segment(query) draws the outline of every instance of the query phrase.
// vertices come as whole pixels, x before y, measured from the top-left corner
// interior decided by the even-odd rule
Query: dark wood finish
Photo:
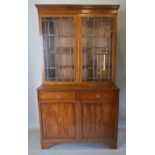
[[[46,80],[45,75],[45,63],[43,59],[42,73],[43,83],[37,90],[38,94],[38,104],[40,124],[41,144],[43,149],[46,149],[53,145],[60,143],[78,143],[82,142],[91,143],[103,143],[107,145],[113,149],[117,148],[118,119],[119,99],[119,88],[115,85],[116,51],[117,20],[117,11],[120,5],[36,5],[38,10],[39,18],[39,25],[40,35],[43,37],[49,37],[44,31],[43,35],[42,28],[42,21],[43,17],[53,17],[54,20],[58,19],[62,17],[64,18],[73,17],[73,23],[74,35],[73,39],[74,43],[72,48],[74,49],[74,80],[70,81],[69,80],[63,81],[59,80],[51,81]],[[112,36],[113,42],[111,60],[112,60],[111,64],[112,74],[110,80],[100,81],[91,81],[83,80],[83,71],[82,67],[83,63],[82,47],[83,49],[82,38],[82,17],[98,18],[102,19],[109,18],[113,18],[112,29]],[[66,44],[68,44],[67,34],[61,34],[61,36],[57,35],[56,39],[60,37],[66,41]],[[53,52],[60,52],[60,47],[57,47]],[[67,75],[69,78],[70,72],[65,71],[65,77]],[[44,57],[44,50],[41,55]],[[59,71],[63,77],[63,72]],[[66,57],[61,60],[63,62]],[[104,71],[102,76],[105,76]],[[60,42],[55,41],[56,44]],[[65,52],[68,51],[66,47]],[[57,27],[58,31],[60,29]],[[57,61],[61,61],[59,59]]]

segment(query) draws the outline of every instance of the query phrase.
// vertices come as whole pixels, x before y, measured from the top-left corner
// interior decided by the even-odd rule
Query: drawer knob
[[[60,95],[56,95],[56,98],[60,98],[61,96]]]
[[[100,94],[96,94],[96,97],[99,98],[102,96]]]

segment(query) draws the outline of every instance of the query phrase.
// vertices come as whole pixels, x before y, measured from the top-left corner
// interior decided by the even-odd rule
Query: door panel
[[[54,138],[66,139],[75,138],[75,103],[41,103],[42,119],[43,119],[42,123],[43,127],[43,134],[44,138]]]
[[[82,138],[107,138],[105,137],[110,138],[114,136],[115,124],[115,105],[111,103],[105,102],[104,101],[101,103],[96,103],[94,100],[94,103],[89,103],[89,101],[85,103],[82,103],[82,116]]]

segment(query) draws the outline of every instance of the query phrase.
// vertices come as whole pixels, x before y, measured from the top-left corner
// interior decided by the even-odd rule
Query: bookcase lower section
[[[69,89],[65,88],[59,89],[48,89],[43,87],[40,89],[38,89],[38,101],[40,121],[41,140],[42,148],[45,149],[53,145],[60,143],[102,143],[112,148],[116,148],[117,146],[118,117],[118,112],[119,106],[118,101],[119,91],[117,88],[103,89],[86,89],[78,87]]]

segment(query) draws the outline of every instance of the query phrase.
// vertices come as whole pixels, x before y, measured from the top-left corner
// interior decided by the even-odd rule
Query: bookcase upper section
[[[36,5],[38,10],[39,20],[39,26],[40,34],[42,39],[43,59],[43,70],[42,75],[44,84],[67,84],[88,83],[92,82],[96,83],[107,82],[115,82],[116,55],[116,46],[117,24],[117,11],[120,5]]]

